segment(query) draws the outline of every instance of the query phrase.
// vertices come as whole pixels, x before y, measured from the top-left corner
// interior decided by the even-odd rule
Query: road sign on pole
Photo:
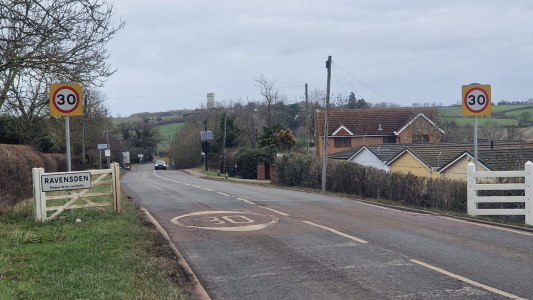
[[[97,149],[100,150],[105,150],[110,148],[110,145],[108,144],[97,144]]]
[[[473,85],[462,85],[462,116],[470,116],[491,115],[491,86],[489,85],[471,84]]]
[[[49,84],[50,100],[50,110],[51,116],[79,116],[83,115],[82,90],[81,84],[76,83],[68,84]]]

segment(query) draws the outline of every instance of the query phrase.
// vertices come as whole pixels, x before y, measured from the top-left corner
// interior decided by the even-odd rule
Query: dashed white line
[[[264,209],[266,209],[274,212],[284,216],[289,216],[289,214],[284,213],[270,208],[262,206],[258,206]]]
[[[219,192],[215,192],[218,194],[229,197],[230,195],[223,193]]]
[[[333,229],[307,221],[301,221],[304,223],[318,227],[325,229],[329,231],[337,234],[347,238],[351,239],[360,243],[365,243],[363,244],[369,243],[366,241],[358,238],[341,232]]]
[[[208,191],[213,191],[213,190],[206,188],[201,188]]]
[[[245,199],[239,198],[235,198],[238,200],[240,200],[246,202],[250,204],[252,204],[256,205],[256,204],[252,202]]]
[[[514,299],[524,300],[526,299],[520,297],[488,286],[477,282],[458,275],[452,273],[436,267],[422,262],[414,259],[411,259],[410,261],[438,272],[470,284],[484,289],[495,293],[509,298]]]

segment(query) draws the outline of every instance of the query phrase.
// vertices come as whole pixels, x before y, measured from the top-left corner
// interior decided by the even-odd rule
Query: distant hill
[[[129,116],[129,118],[135,119],[146,118],[168,117],[170,117],[178,115],[182,115],[187,114],[193,112],[193,110],[189,110],[185,109],[183,110],[171,110],[164,112],[146,112],[136,113]]]

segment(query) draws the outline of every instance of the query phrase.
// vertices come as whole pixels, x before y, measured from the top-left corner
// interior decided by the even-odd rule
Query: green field
[[[492,107],[492,116],[482,116],[478,117],[478,125],[482,127],[486,125],[488,121],[495,121],[499,123],[503,126],[507,125],[514,126],[518,126],[518,117],[524,112],[530,112],[533,116],[533,105],[497,105]],[[438,110],[440,115],[443,120],[453,120],[461,126],[468,124],[473,125],[473,117],[462,117],[462,107],[440,107]],[[501,114],[507,117],[514,117],[514,119],[504,118]]]
[[[141,120],[140,118],[113,118],[112,121],[113,124],[115,125],[123,123],[133,123],[137,122]]]
[[[183,127],[186,124],[182,123],[176,123],[172,124],[169,124],[161,126],[157,126],[157,128],[161,134],[162,137],[165,138],[169,136],[174,137],[179,128]]]

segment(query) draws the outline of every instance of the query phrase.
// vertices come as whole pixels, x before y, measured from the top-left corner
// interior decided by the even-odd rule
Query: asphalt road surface
[[[140,167],[122,178],[123,189],[158,220],[189,264],[212,299],[470,299],[533,299],[533,234],[515,230],[439,216],[401,211],[324,195],[197,178],[178,171],[154,171],[153,165]]]

